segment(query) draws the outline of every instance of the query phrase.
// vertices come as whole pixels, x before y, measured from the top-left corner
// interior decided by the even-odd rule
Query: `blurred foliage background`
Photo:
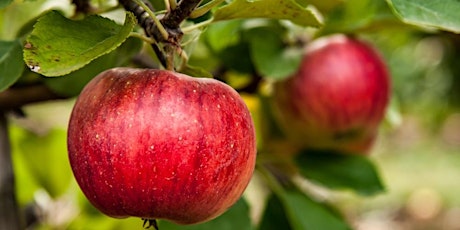
[[[385,1],[369,1],[349,0],[344,3],[340,1],[324,1],[336,5],[343,4],[330,12],[325,20],[325,27],[318,31],[311,31],[312,37],[337,32],[353,32],[376,46],[387,62],[392,75],[392,100],[378,139],[370,157],[378,167],[386,187],[386,192],[372,197],[361,197],[347,191],[331,191],[317,188],[319,194],[338,206],[355,228],[360,230],[401,229],[460,229],[460,184],[458,180],[460,176],[460,35],[437,30],[430,27],[417,27],[404,24],[397,20]],[[67,158],[66,141],[66,126],[74,99],[70,99],[31,105],[23,108],[26,118],[11,117],[10,130],[18,199],[21,207],[30,215],[27,221],[36,223],[38,216],[40,224],[34,225],[33,229],[130,229],[141,226],[142,221],[134,218],[120,220],[108,218],[97,211],[86,201],[73,178]],[[1,38],[9,38],[31,18],[38,17],[36,7],[60,9],[64,12],[68,10],[61,1],[37,1],[22,5],[21,14],[8,16],[8,9],[1,12]],[[266,197],[263,186],[257,181],[257,174],[244,195],[247,203],[239,202],[234,209],[224,215],[233,215],[236,211],[249,212],[253,222],[259,221],[265,203],[260,198]],[[213,35],[211,31],[203,35],[194,48],[190,63],[199,66],[205,65],[210,69],[219,65],[219,60],[207,46]],[[245,59],[248,55],[239,53],[242,64],[229,60],[227,64],[236,65],[235,71],[230,73],[235,85],[245,80]],[[253,97],[246,97],[249,106],[258,106]],[[235,221],[249,221],[240,216],[235,215]],[[218,41],[233,43],[227,37]],[[28,80],[41,77],[31,74]],[[333,8],[326,4],[323,9]],[[256,118],[264,114],[253,114]]]

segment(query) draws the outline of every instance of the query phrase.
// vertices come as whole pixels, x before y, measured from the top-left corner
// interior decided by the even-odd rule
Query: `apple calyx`
[[[148,229],[153,227],[155,230],[159,230],[159,229],[156,219],[148,219],[140,218],[144,221],[143,223],[143,227],[144,229]]]

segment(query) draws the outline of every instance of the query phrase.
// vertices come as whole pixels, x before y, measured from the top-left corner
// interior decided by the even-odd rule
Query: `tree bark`
[[[15,182],[11,156],[11,150],[8,129],[7,120],[4,111],[0,111],[0,230],[17,230],[21,229],[21,223],[20,221],[18,205],[16,201],[15,190]]]

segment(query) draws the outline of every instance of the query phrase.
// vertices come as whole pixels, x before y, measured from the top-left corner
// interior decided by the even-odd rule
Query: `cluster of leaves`
[[[453,32],[460,32],[455,0],[434,1],[400,0],[377,1],[371,0],[253,0],[232,0],[215,7],[212,11],[196,19],[185,21],[184,27],[198,25],[204,22],[209,26],[199,28],[197,33],[186,34],[185,40],[191,40],[182,48],[190,53],[189,67],[182,70],[190,75],[205,76],[209,72],[235,87],[250,84],[255,78],[267,82],[283,80],[297,70],[302,53],[302,46],[314,37],[334,33],[368,34],[380,29],[429,30],[435,28]],[[87,82],[103,70],[123,65],[138,66],[133,60],[145,52],[152,54],[151,50],[142,46],[144,40],[134,15],[116,7],[117,3],[97,3],[100,14],[85,15],[75,14],[69,2],[45,0],[27,1],[9,1],[0,1],[0,20],[0,91],[27,84],[43,83],[57,94],[67,97],[76,96]],[[263,91],[251,90],[250,100],[258,101],[251,106],[258,128],[260,162],[257,175],[264,179],[271,191],[259,224],[255,228],[249,217],[249,207],[244,198],[222,216],[207,223],[191,226],[177,226],[167,222],[160,222],[161,229],[352,229],[334,207],[301,188],[279,165],[263,162],[267,144],[276,133],[271,120],[263,120],[270,116]],[[302,177],[330,190],[350,190],[364,196],[373,195],[385,189],[371,160],[363,156],[351,156],[338,153],[301,150],[290,166],[296,169]],[[54,173],[58,178],[51,178],[42,170],[64,164],[49,162],[49,167],[38,166],[34,159],[46,153],[52,154],[46,158],[62,161],[65,147],[51,144],[45,149],[31,155],[27,152],[37,140],[22,131],[14,131],[16,141],[13,147],[24,153],[16,161],[24,164],[16,164],[20,175],[25,173],[25,164],[38,180],[31,188],[43,187],[54,197],[64,194],[71,174],[68,169],[60,169],[55,172],[69,171],[65,173]],[[161,13],[165,6],[157,1],[150,1]],[[65,133],[52,133],[61,140],[65,138]],[[31,199],[33,193],[27,193],[21,200]]]

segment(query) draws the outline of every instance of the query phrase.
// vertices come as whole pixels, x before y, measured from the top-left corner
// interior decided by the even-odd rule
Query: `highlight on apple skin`
[[[273,101],[275,117],[288,139],[297,145],[302,147],[320,149],[329,149],[347,153],[362,154],[368,154],[377,134],[378,128],[384,116],[390,94],[390,76],[383,59],[371,45],[365,42],[346,35],[336,34],[315,40],[307,46],[299,70],[291,77],[275,84],[274,89]]]
[[[181,224],[194,224],[210,220],[222,214],[239,199],[251,179],[255,165],[256,153],[256,145],[254,125],[248,109],[236,91],[226,84],[212,79],[196,78],[165,70],[122,68],[115,68],[104,72],[95,77],[82,91],[72,111],[68,129],[68,151],[71,167],[78,184],[89,201],[99,210],[109,216],[120,218],[132,216],[147,219],[164,219]]]

